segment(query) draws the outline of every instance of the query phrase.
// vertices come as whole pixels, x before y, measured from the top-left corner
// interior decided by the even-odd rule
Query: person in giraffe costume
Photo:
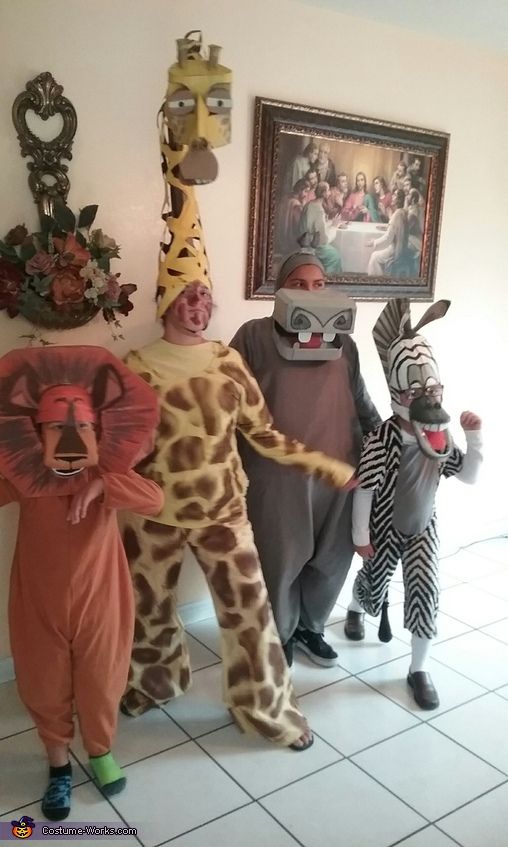
[[[450,417],[442,406],[443,390],[433,350],[419,331],[425,325],[444,316],[450,305],[449,301],[439,300],[427,310],[415,328],[411,327],[409,300],[398,297],[388,303],[375,324],[373,335],[389,388],[394,415],[375,429],[364,439],[358,472],[359,485],[353,496],[353,541],[364,562],[355,579],[352,600],[348,608],[345,626],[345,637],[359,641],[365,637],[364,612],[376,616],[385,607],[389,582],[400,558],[404,584],[404,625],[411,633],[411,661],[407,681],[415,701],[423,709],[433,710],[439,706],[439,698],[427,666],[432,640],[435,636],[439,594],[438,569],[438,540],[434,500],[441,477],[455,477],[465,483],[474,483],[482,460],[481,421],[477,415],[468,411],[461,413],[460,422],[465,434],[467,449],[465,454],[454,445],[449,429]],[[391,639],[386,617],[380,628],[379,638],[385,642]]]
[[[236,446],[237,429],[261,455],[315,474],[338,488],[351,484],[353,468],[309,449],[275,430],[260,389],[238,352],[220,343],[203,339],[212,310],[211,282],[193,185],[209,181],[217,175],[211,148],[229,141],[231,71],[217,64],[219,47],[211,47],[209,59],[202,57],[201,46],[190,34],[178,42],[178,63],[170,68],[168,92],[162,110],[161,145],[164,174],[170,190],[171,210],[165,217],[170,239],[163,246],[160,266],[158,315],[163,323],[163,338],[129,356],[126,363],[154,388],[160,397],[161,421],[153,453],[137,468],[144,476],[159,483],[167,495],[164,510],[152,521],[129,515],[124,526],[124,542],[131,569],[137,604],[135,634],[128,686],[121,703],[122,711],[134,717],[187,691],[191,681],[189,655],[177,609],[177,586],[186,544],[192,549],[208,581],[221,631],[225,701],[235,722],[242,731],[258,733],[275,743],[301,750],[310,746],[314,738],[296,703],[288,669],[273,618],[245,506],[246,479]]]

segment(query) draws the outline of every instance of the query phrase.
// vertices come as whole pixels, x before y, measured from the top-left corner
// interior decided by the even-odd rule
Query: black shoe
[[[365,639],[364,612],[356,612],[348,610],[344,627],[344,633],[349,640],[358,641]]]
[[[428,672],[420,671],[408,673],[407,681],[409,686],[412,690],[415,702],[424,710],[432,710],[437,708],[440,703],[438,694],[433,684],[431,676]]]
[[[290,638],[286,643],[282,645],[288,667],[291,667],[293,663],[293,638]]]
[[[337,663],[338,655],[329,644],[326,643],[322,633],[314,633],[304,629],[297,629],[293,637],[296,647],[303,651],[315,663],[324,667],[334,667]]]

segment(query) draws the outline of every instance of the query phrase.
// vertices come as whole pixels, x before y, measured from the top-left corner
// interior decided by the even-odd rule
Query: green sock
[[[116,762],[110,751],[102,756],[94,757],[90,757],[90,765],[99,787],[106,793],[116,793],[122,790],[125,785],[126,780],[121,769]]]

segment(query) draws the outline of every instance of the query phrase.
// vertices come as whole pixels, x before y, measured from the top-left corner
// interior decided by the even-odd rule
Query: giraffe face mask
[[[168,73],[168,87],[163,109],[165,120],[175,143],[189,148],[179,165],[179,176],[186,184],[204,184],[213,181],[217,177],[218,165],[212,149],[228,144],[231,138],[231,70],[217,63],[220,50],[216,45],[210,46],[209,58],[205,59],[201,53],[201,39],[191,39],[192,32],[178,42],[179,61],[171,66]]]

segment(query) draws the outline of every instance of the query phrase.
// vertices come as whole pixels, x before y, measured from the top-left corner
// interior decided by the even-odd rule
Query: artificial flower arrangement
[[[21,314],[37,326],[53,329],[68,329],[85,324],[101,310],[104,318],[112,328],[113,337],[123,337],[115,333],[115,328],[122,328],[117,315],[128,315],[133,306],[128,297],[138,288],[133,284],[119,284],[119,274],[111,274],[110,259],[119,258],[119,248],[115,241],[98,229],[91,230],[99,206],[93,205],[84,207],[77,218],[63,202],[56,201],[51,215],[41,214],[41,231],[29,234],[25,225],[16,225],[0,243],[0,310],[5,310],[11,319]]]

